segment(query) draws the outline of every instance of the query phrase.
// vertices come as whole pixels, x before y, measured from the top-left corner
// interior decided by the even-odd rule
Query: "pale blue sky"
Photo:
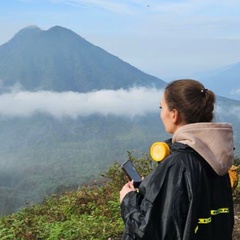
[[[36,25],[44,31],[56,25],[62,26],[72,30],[89,41],[145,72],[158,77],[164,80],[173,76],[185,77],[194,72],[208,70],[235,63],[240,61],[240,0],[234,0],[117,0],[10,0],[0,2],[0,45],[11,39],[17,31],[30,25]]]

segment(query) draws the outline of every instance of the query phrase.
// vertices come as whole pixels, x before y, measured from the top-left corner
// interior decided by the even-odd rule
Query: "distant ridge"
[[[196,74],[192,77],[199,80],[203,83],[204,83],[205,87],[214,91],[217,95],[232,99],[240,100],[240,62],[237,62],[237,63],[225,66],[221,68],[216,69],[209,71]]]
[[[117,57],[94,45],[72,31],[60,26],[55,26],[45,31],[36,26],[31,26],[23,29],[16,33],[10,41],[0,46],[0,76],[2,91],[17,84],[30,91],[42,90],[61,91],[68,91],[85,92],[103,89],[117,89],[122,88],[127,89],[135,86],[156,87],[158,88],[163,87],[167,84],[159,79],[143,72],[123,61]]]

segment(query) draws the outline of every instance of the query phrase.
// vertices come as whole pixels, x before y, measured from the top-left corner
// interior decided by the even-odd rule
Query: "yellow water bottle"
[[[165,142],[155,142],[155,144],[154,142],[150,148],[150,155],[152,158],[154,160],[158,162],[162,161],[165,158],[170,154],[170,149],[167,143]]]

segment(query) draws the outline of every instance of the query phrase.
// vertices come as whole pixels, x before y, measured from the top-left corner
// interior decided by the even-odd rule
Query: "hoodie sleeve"
[[[151,215],[152,204],[149,202],[148,206],[145,206],[146,211],[140,209],[139,203],[141,198],[140,194],[136,192],[129,192],[124,198],[121,204],[121,212],[122,218],[125,224],[125,231],[122,239],[126,240],[131,239],[143,239],[146,228],[149,223],[149,218]],[[142,206],[143,202],[146,202],[146,199],[144,199],[141,204]]]

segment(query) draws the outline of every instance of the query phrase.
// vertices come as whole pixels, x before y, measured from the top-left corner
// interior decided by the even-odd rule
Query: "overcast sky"
[[[27,26],[35,25],[45,30],[57,25],[69,28],[87,40],[145,72],[165,80],[178,77],[186,77],[190,74],[195,72],[212,69],[235,63],[240,61],[240,0],[235,0],[9,0],[0,2],[0,45],[11,39],[16,32]]]

